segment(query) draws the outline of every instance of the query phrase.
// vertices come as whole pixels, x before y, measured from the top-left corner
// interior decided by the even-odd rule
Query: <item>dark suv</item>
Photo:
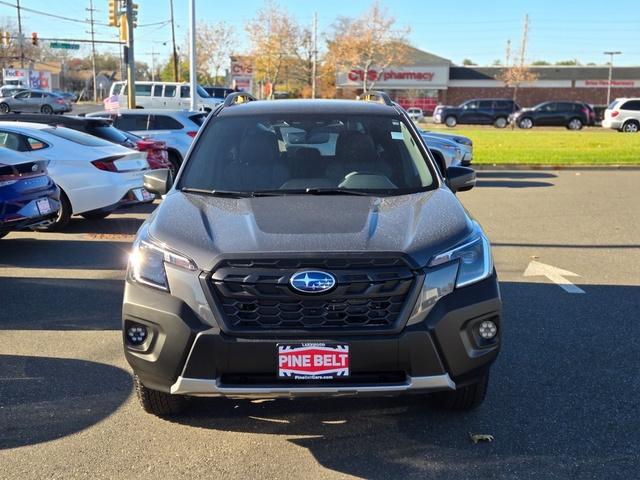
[[[520,128],[529,129],[535,126],[563,126],[571,130],[579,130],[584,126],[589,126],[595,124],[595,111],[591,106],[582,102],[563,102],[549,101],[537,105],[531,108],[524,108],[514,113],[509,120],[514,123]]]
[[[176,413],[185,406],[185,396],[275,397],[429,393],[436,403],[456,410],[477,407],[485,397],[490,366],[499,352],[501,329],[501,301],[489,243],[479,224],[470,217],[454,194],[474,187],[475,173],[466,167],[450,167],[443,179],[411,119],[383,93],[368,94],[369,101],[313,100],[254,101],[248,94],[233,93],[206,119],[173,186],[167,171],[157,170],[145,176],[145,188],[167,197],[141,227],[135,240],[127,274],[123,310],[123,339],[126,358],[133,369],[137,394],[145,411],[160,415]]]
[[[514,112],[521,108],[512,99],[475,99],[464,102],[457,107],[451,106],[437,106],[434,111],[433,118],[435,123],[443,123],[448,127],[454,127],[458,124],[473,124],[488,125],[492,124],[499,128],[505,128],[508,124],[508,118]]]

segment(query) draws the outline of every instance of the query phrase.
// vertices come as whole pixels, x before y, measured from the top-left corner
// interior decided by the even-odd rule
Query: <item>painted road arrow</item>
[[[525,277],[536,276],[543,276],[547,278],[567,292],[577,294],[583,294],[586,292],[575,285],[564,277],[574,276],[579,277],[578,274],[549,265],[535,261],[531,261],[523,274]]]

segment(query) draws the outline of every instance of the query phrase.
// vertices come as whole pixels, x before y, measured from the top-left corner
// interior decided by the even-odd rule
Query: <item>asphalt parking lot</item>
[[[430,408],[422,397],[248,401],[198,399],[191,413],[168,421],[144,414],[133,394],[131,375],[121,352],[119,324],[123,271],[131,237],[152,207],[119,213],[102,221],[73,220],[68,232],[56,234],[12,233],[0,243],[0,478],[180,478],[347,478],[577,478],[636,478],[640,461],[640,217],[640,171],[478,171],[478,188],[459,195],[466,207],[480,220],[491,238],[504,301],[505,330],[502,353],[494,367],[487,402],[473,413],[453,414]],[[491,434],[493,443],[471,443],[469,433]]]

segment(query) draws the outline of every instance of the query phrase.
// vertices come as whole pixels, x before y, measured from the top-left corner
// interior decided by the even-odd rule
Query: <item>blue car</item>
[[[59,189],[47,173],[47,161],[28,158],[17,152],[0,147],[0,238],[4,237],[11,231],[29,228],[34,228],[46,224],[56,218],[60,207],[59,200]]]

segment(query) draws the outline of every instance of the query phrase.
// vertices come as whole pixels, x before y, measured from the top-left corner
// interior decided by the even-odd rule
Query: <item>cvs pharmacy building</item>
[[[447,89],[451,61],[417,49],[410,48],[408,61],[402,66],[391,66],[381,71],[374,67],[368,71],[367,79],[375,90],[382,90],[389,94],[391,98],[406,108],[413,106],[428,112],[432,112],[438,102],[439,92]],[[364,71],[356,67],[347,71],[338,72],[336,80],[336,84],[338,96],[347,97],[352,97],[361,91],[364,78]]]

